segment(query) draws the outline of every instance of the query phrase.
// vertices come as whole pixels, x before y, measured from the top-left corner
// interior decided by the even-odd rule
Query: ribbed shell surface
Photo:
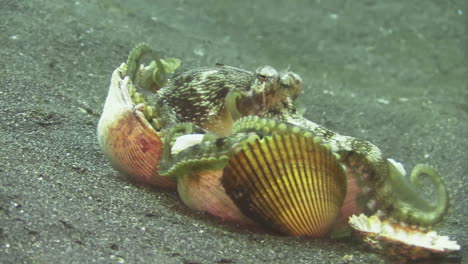
[[[240,151],[234,154],[224,171],[222,182],[228,194],[244,214],[260,224],[285,234],[300,236],[320,237],[326,235],[339,214],[346,192],[346,182],[344,172],[336,157],[328,148],[314,141],[313,137],[300,134],[270,136],[245,144]]]
[[[122,66],[114,71],[104,109],[98,125],[98,139],[102,150],[106,156],[111,162],[114,168],[137,182],[150,184],[156,186],[166,188],[175,188],[175,181],[167,177],[161,177],[158,172],[160,159],[162,152],[163,144],[159,136],[144,117],[143,109],[139,109],[133,102],[129,93],[129,86],[132,84],[129,78],[122,79]]]

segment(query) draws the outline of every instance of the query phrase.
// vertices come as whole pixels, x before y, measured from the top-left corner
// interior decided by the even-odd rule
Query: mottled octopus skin
[[[219,64],[215,66],[197,68],[180,74],[169,80],[168,85],[159,90],[154,100],[175,112],[181,121],[192,123],[213,133],[224,136],[232,134],[232,122],[243,116],[255,115],[261,116],[274,111],[281,106],[283,100],[287,98],[296,98],[302,90],[302,81],[299,76],[291,72],[285,72],[279,73],[270,66],[260,67],[255,73],[232,67]]]
[[[222,135],[228,135],[232,132],[230,128],[233,122],[233,118],[230,113],[233,106],[226,104],[226,99],[233,94],[236,89],[241,89],[249,87],[254,78],[253,73],[235,68],[221,65],[210,67],[202,67],[179,74],[170,80],[167,86],[158,91],[157,96],[164,105],[172,109],[182,121],[190,122],[214,133]],[[217,87],[217,89],[209,89],[209,87]]]

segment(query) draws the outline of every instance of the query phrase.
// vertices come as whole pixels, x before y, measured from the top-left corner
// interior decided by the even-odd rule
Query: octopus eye
[[[275,69],[270,66],[264,66],[257,69],[256,72],[257,79],[259,83],[263,83],[272,79],[278,78],[278,73]]]
[[[257,78],[260,83],[266,82],[268,78],[268,76],[263,74],[257,74]]]

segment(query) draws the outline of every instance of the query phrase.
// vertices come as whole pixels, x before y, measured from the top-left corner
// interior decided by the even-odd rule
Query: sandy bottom
[[[261,0],[245,5],[246,1],[169,1],[157,5],[147,1],[16,1],[0,0],[0,263],[360,263],[386,263],[385,258],[370,251],[354,240],[305,239],[254,233],[223,223],[185,207],[176,194],[134,185],[113,170],[97,145],[96,128],[113,70],[121,64],[136,43],[146,42],[163,55],[177,57],[183,61],[182,70],[218,63],[254,70],[261,65],[270,65],[278,69],[290,68],[304,79],[305,89],[300,101],[306,117],[340,133],[366,139],[376,144],[389,156],[403,162],[409,171],[416,163],[429,163],[439,170],[450,189],[454,204],[453,212],[439,228],[440,233],[448,235],[465,247],[468,243],[467,154],[468,144],[467,1],[288,1],[284,4],[274,1]],[[459,262],[468,257],[465,251],[460,258],[445,261]]]

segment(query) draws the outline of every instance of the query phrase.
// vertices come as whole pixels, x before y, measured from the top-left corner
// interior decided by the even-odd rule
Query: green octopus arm
[[[420,226],[431,226],[441,222],[450,209],[450,199],[445,185],[442,178],[434,169],[427,165],[417,165],[409,177],[400,171],[388,160],[382,154],[379,148],[369,142],[351,137],[340,135],[308,120],[296,112],[295,107],[291,106],[275,117],[295,125],[305,128],[322,137],[323,141],[331,145],[334,150],[340,153],[342,162],[347,168],[351,176],[355,177],[361,188],[361,192],[358,195],[358,202],[365,213],[373,213],[380,209],[388,217],[392,217],[396,220]],[[421,179],[423,175],[427,175],[435,190],[437,198],[436,205],[426,200],[421,194]]]
[[[139,86],[143,88],[154,92],[165,85],[167,81],[167,74],[168,74],[174,71],[180,66],[181,62],[179,59],[173,58],[169,58],[161,59],[146,43],[140,43],[130,53],[126,62],[127,66],[126,74]],[[150,64],[142,69],[139,68],[146,55],[153,59]]]
[[[450,205],[450,201],[447,189],[441,177],[433,168],[428,165],[423,164],[419,164],[415,166],[408,180],[406,176],[404,175],[389,162],[389,181],[394,191],[394,196],[400,197],[398,198],[393,205],[395,217],[406,222],[429,226],[440,222],[447,213]],[[434,204],[429,202],[421,197],[420,193],[423,186],[421,179],[424,175],[427,176],[430,181],[435,188],[437,198],[437,202]]]
[[[201,170],[219,168],[224,167],[228,159],[227,154],[233,143],[232,141],[234,137],[222,139],[190,123],[180,123],[169,128],[164,140],[164,145],[162,158],[160,164],[159,172],[161,176],[165,176],[177,178],[188,174],[194,171]],[[176,154],[172,154],[172,147],[177,137],[192,134],[204,134],[203,141],[196,145],[183,150]]]

